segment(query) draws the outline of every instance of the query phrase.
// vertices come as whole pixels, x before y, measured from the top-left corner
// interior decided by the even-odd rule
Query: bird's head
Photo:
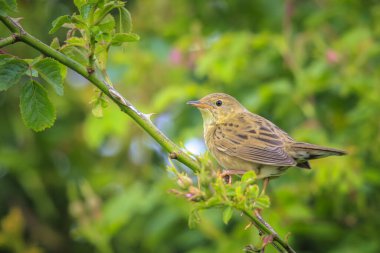
[[[206,96],[196,101],[190,101],[186,103],[198,108],[201,112],[205,125],[213,124],[226,121],[224,120],[234,114],[242,112],[246,110],[235,98],[227,94],[221,93],[214,93]]]

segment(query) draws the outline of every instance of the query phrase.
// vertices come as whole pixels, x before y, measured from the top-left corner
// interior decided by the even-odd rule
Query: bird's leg
[[[220,175],[220,176],[224,181],[227,184],[231,184],[232,182],[231,171],[229,170],[224,170]]]
[[[269,183],[270,178],[268,177],[266,178],[264,178],[263,181],[263,185],[262,190],[260,194],[260,195],[264,195],[266,191],[266,189]]]

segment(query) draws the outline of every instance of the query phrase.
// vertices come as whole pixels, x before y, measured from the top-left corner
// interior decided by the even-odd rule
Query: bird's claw
[[[230,184],[232,183],[232,176],[235,175],[242,175],[247,171],[239,170],[224,170],[223,172],[219,174],[221,178],[223,178],[225,182],[225,183]]]

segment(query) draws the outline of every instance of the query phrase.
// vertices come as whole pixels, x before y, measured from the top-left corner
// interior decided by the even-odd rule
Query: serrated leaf
[[[59,29],[66,23],[71,23],[71,17],[69,15],[65,15],[57,18],[52,22],[52,27],[49,32],[49,34],[53,34],[54,33]]]
[[[36,78],[38,77],[38,73],[35,69],[29,68],[28,71],[25,72],[25,75],[29,77],[36,77]],[[23,59],[24,61],[28,63],[29,66],[33,65],[33,64],[38,61],[36,59],[40,58],[38,56],[37,58],[31,59]]]
[[[33,68],[37,70],[41,78],[46,81],[49,85],[51,85],[54,90],[58,95],[62,96],[64,92],[63,89],[63,77],[61,72],[61,68],[60,64],[56,61],[50,58],[44,58],[33,65]]]
[[[59,41],[57,37],[55,37],[52,41],[50,45],[50,47],[51,47],[56,50],[58,50],[60,48],[60,44]]]
[[[20,96],[20,108],[23,121],[26,126],[36,131],[41,131],[47,128],[52,126],[55,120],[55,109],[48,97],[45,89],[41,85],[34,81],[30,81],[23,86]]]
[[[134,42],[139,40],[140,39],[139,35],[132,33],[118,33],[117,35],[116,33],[112,39],[111,44],[114,45],[120,45],[125,42]]]
[[[130,13],[126,8],[123,7],[118,9],[119,11],[118,27],[118,31],[121,33],[130,33],[132,30],[132,19]]]
[[[69,46],[71,45],[64,47],[61,50],[61,52],[73,59],[79,63],[85,66],[89,65],[88,64],[88,56],[87,58],[88,53],[86,49],[82,48],[74,47],[76,46]]]
[[[223,221],[225,224],[229,224],[228,223],[232,217],[233,212],[233,208],[229,206],[228,207],[224,209],[223,213],[222,217],[223,215]]]
[[[24,61],[19,59],[9,59],[5,57],[4,56],[3,61],[4,63],[0,65],[0,91],[6,90],[15,84],[18,83],[21,78],[27,70],[29,65]]]
[[[17,4],[16,0],[0,0],[0,15],[5,16],[12,12],[18,11],[17,10]]]
[[[0,54],[0,65],[4,64],[9,61],[15,58],[11,56],[6,54]]]
[[[84,38],[76,37],[71,37],[66,40],[66,43],[72,46],[77,46],[85,48],[86,46],[86,42]]]
[[[241,181],[247,183],[247,184],[251,184],[251,183],[255,182],[255,181],[257,177],[256,173],[252,170],[251,170],[249,171],[248,171],[242,176]]]

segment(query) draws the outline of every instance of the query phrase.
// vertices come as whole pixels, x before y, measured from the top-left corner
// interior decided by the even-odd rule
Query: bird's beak
[[[201,109],[209,109],[212,107],[209,104],[198,101],[188,101],[187,104]]]

